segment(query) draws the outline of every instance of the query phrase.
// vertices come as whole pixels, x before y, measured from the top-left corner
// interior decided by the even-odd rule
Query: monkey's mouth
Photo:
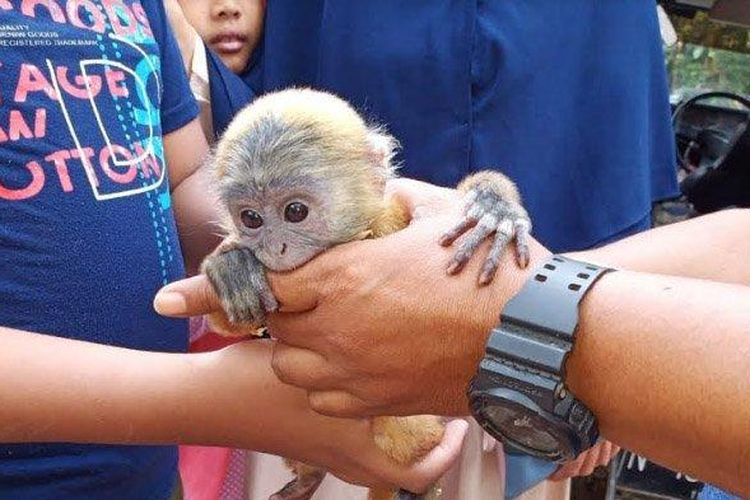
[[[325,251],[325,248],[314,248],[308,247],[303,253],[296,251],[293,243],[282,243],[281,248],[277,247],[275,252],[270,252],[261,250],[256,252],[256,256],[268,270],[276,272],[290,272],[302,266],[321,253]]]

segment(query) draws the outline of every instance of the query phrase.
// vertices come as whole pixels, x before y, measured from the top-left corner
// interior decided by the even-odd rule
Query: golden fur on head
[[[398,146],[397,141],[380,127],[367,125],[360,115],[344,100],[330,93],[306,88],[292,88],[267,94],[257,99],[238,114],[226,130],[216,150],[217,156],[222,156],[230,146],[244,139],[252,126],[270,118],[276,119],[297,130],[315,130],[320,146],[348,158],[361,158],[368,161],[373,161],[383,167],[381,173],[386,181],[395,171],[391,161]]]
[[[337,217],[329,222],[335,227],[336,243],[350,240],[369,231],[373,221],[383,210],[383,194],[385,182],[395,174],[391,161],[398,143],[379,127],[368,126],[359,114],[344,100],[330,93],[309,89],[294,88],[267,94],[252,103],[238,114],[228,128],[218,145],[214,157],[214,165],[219,178],[222,197],[225,201],[239,196],[239,187],[255,186],[261,190],[264,186],[284,184],[290,185],[303,179],[322,180]]]

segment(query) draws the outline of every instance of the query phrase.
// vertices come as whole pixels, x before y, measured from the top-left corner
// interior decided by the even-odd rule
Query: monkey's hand
[[[209,316],[209,325],[218,333],[228,336],[244,336],[250,334],[259,335],[259,328],[265,324],[265,314],[278,310],[278,304],[266,280],[264,268],[250,250],[230,242],[225,242],[212,254],[205,259],[202,265],[202,272],[206,275],[220,299],[226,318],[214,314]]]
[[[497,270],[502,253],[511,240],[515,239],[516,259],[520,267],[525,268],[529,261],[528,237],[531,230],[531,220],[520,202],[520,196],[514,184],[505,176],[498,172],[483,171],[466,178],[457,188],[464,193],[465,210],[463,219],[453,228],[441,237],[440,244],[447,247],[465,233],[469,232],[459,246],[447,269],[449,274],[459,273],[482,242],[494,232],[494,240],[479,277],[479,285],[486,285],[492,281]]]

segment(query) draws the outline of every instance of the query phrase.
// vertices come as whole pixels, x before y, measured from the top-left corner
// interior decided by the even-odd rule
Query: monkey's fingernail
[[[450,244],[450,239],[448,235],[442,235],[439,240],[439,244],[442,246],[449,246]]]
[[[525,269],[528,266],[530,258],[528,252],[523,252],[518,255],[518,259],[517,260],[520,267]]]
[[[451,263],[446,270],[449,275],[452,275],[456,273],[460,270],[461,265],[460,263],[456,261],[452,261]]]
[[[168,316],[178,316],[187,314],[187,303],[185,298],[182,294],[168,291],[164,291],[157,293],[153,304],[155,311],[161,315]]]

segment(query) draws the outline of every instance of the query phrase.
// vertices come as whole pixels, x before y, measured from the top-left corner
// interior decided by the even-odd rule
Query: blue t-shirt
[[[402,175],[451,186],[475,169],[500,168],[517,182],[535,226],[534,235],[554,251],[582,249],[647,224],[652,201],[677,194],[673,133],[671,129],[665,63],[654,2],[630,0],[608,2],[543,0],[505,1],[477,0],[352,2],[348,0],[276,0],[268,4],[263,42],[245,79],[257,94],[292,85],[307,85],[339,93],[376,121],[387,125],[402,144]]]
[[[243,79],[256,95],[292,85],[305,85],[332,91],[349,100],[374,121],[387,125],[403,146],[401,175],[450,186],[477,169],[498,168],[517,182],[534,224],[534,235],[549,248],[559,252],[586,248],[648,228],[652,202],[678,194],[665,62],[654,3],[641,0],[596,1],[586,0],[446,0],[442,1],[384,0],[357,3],[350,0],[275,0],[268,3],[263,41]],[[517,495],[556,469],[554,465],[516,454],[507,458],[507,495]],[[236,101],[226,96],[240,78],[212,67],[211,79],[221,79],[225,84],[211,83],[215,130],[220,131],[237,110]]]
[[[161,2],[124,0],[0,0],[0,326],[144,350],[183,352],[187,346],[187,323],[159,317],[150,306],[159,287],[183,276],[184,270],[172,209],[162,135],[179,128],[196,117],[198,111],[187,84],[180,55],[168,26]],[[177,447],[97,446],[62,444],[0,445],[0,499],[165,499],[175,485]]]

